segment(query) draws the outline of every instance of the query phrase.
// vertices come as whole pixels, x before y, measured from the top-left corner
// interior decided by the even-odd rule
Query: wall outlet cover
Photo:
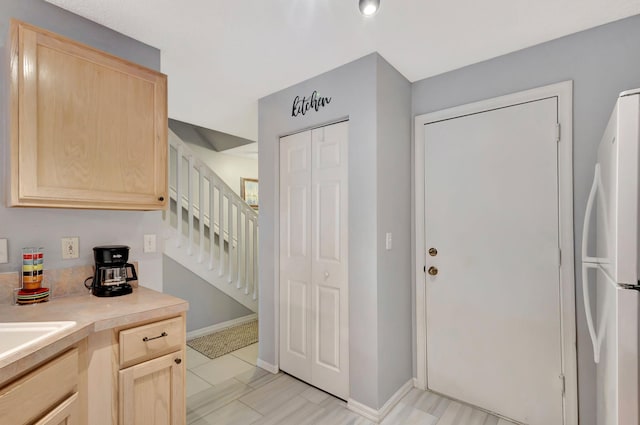
[[[61,243],[62,259],[75,259],[79,257],[79,237],[68,237],[61,239]]]

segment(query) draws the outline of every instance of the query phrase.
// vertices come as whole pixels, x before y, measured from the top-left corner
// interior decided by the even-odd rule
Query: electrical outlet
[[[0,239],[0,264],[8,263],[8,252],[7,239]]]
[[[69,237],[67,238],[62,238],[61,241],[62,259],[75,259],[79,257],[79,237]]]
[[[155,253],[157,249],[156,242],[156,235],[154,234],[145,234],[144,237],[143,252],[146,253]]]

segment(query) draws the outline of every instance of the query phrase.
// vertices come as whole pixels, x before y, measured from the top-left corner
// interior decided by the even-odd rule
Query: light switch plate
[[[145,234],[144,236],[143,251],[145,253],[155,253],[157,250],[156,242],[157,243],[155,234]]]
[[[8,243],[7,239],[0,239],[0,264],[8,263]]]
[[[385,247],[386,245],[386,250],[391,250],[392,248],[392,233],[388,232],[386,234],[386,240]]]
[[[67,238],[62,238],[61,243],[62,259],[75,259],[79,257],[79,237],[69,237]]]

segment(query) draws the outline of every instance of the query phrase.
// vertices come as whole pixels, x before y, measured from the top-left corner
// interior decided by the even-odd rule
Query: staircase
[[[254,312],[258,311],[257,259],[258,214],[227,185],[173,132],[169,130],[169,180],[170,206],[163,214],[165,225],[165,234],[164,253],[177,262]]]

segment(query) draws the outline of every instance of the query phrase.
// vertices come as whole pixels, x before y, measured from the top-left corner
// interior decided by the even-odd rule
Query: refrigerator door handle
[[[590,295],[588,277],[588,269],[598,269],[598,258],[594,257],[589,257],[587,253],[587,249],[589,245],[589,225],[591,220],[591,216],[598,190],[601,185],[600,172],[600,165],[596,163],[595,167],[594,178],[587,201],[583,226],[582,241],[582,276],[583,298],[588,329],[594,350],[594,359],[595,363],[599,363],[599,354],[600,342],[594,324],[591,308]]]
[[[594,353],[594,363],[599,363],[601,340],[602,332],[598,335],[595,328],[593,317],[591,311],[591,306],[588,279],[588,269],[599,269],[598,265],[594,263],[587,263],[583,262],[582,269],[583,298],[586,318],[589,334],[592,342]]]
[[[606,214],[607,210],[603,196],[603,189],[600,168],[600,163],[595,164],[594,179],[589,194],[585,211],[585,216],[583,224],[582,241],[582,262],[608,264],[609,258],[592,257],[588,255],[589,237],[589,225],[591,221],[591,217],[596,199],[600,202],[604,216],[602,219],[605,223],[609,223]]]

